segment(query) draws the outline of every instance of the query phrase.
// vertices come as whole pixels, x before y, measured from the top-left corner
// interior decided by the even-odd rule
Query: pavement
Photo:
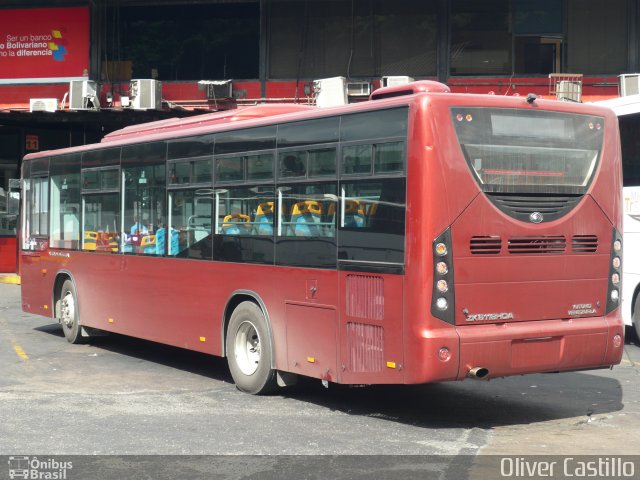
[[[467,478],[472,480],[499,479],[496,461],[504,456],[637,455],[640,443],[640,345],[629,334],[622,363],[610,370],[528,375],[482,382],[469,381],[426,385],[352,388],[332,384],[328,390],[312,379],[271,396],[257,397],[240,393],[233,385],[224,359],[117,335],[102,337],[86,345],[68,345],[56,321],[21,312],[19,286],[0,284],[0,455],[37,455],[41,458],[80,455],[70,478],[133,478],[130,474],[148,464],[147,478],[321,479],[328,478],[352,479]],[[178,471],[166,467],[165,460],[176,464]],[[92,474],[83,475],[80,467],[94,469]],[[6,463],[0,456],[0,479]],[[121,455],[145,456],[127,459]]]

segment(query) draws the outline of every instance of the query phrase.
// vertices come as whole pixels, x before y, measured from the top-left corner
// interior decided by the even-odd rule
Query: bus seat
[[[176,255],[180,252],[180,232],[176,229],[172,227],[171,229],[171,233],[170,248],[171,246],[170,254],[175,256]]]
[[[164,255],[165,251],[166,231],[165,227],[161,227],[156,231],[155,252],[153,252],[157,255]]]
[[[222,233],[232,235],[236,235],[243,234],[247,233],[247,226],[242,224],[250,221],[250,217],[245,214],[232,214],[224,216],[222,227]]]
[[[84,243],[83,250],[91,251],[95,251],[97,246],[98,233],[94,231],[84,231]]]
[[[376,215],[378,206],[378,201],[375,202],[371,201],[373,202],[368,202],[366,208],[366,216],[368,217],[372,217]]]
[[[314,200],[306,200],[294,204],[292,208],[291,223],[294,225],[293,232],[295,236],[304,236],[311,237],[320,235],[319,227],[317,224],[321,223],[322,208],[319,202]]]
[[[365,225],[365,212],[364,208],[361,203],[357,200],[346,200],[345,202],[344,223],[345,227],[358,228],[363,228]]]
[[[95,245],[94,249],[97,251],[110,252],[118,252],[117,234],[110,232],[98,232],[96,236]]]
[[[266,235],[270,236],[273,235],[274,209],[275,211],[274,201],[264,202],[258,205],[254,221],[257,225],[256,230],[257,235]]]
[[[358,228],[363,228],[365,225],[365,211],[360,201],[356,200],[345,200],[344,225],[345,227]],[[334,223],[336,207],[335,203],[331,203],[328,209],[327,222]]]
[[[142,237],[140,246],[143,253],[148,254],[156,254],[156,235],[146,235]]]

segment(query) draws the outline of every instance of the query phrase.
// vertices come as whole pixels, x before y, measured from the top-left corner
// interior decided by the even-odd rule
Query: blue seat
[[[256,230],[257,235],[273,236],[274,210],[274,202],[263,202],[258,205],[254,221],[257,225]]]
[[[292,208],[291,221],[293,225],[293,234],[296,236],[315,237],[320,236],[320,224],[322,220],[322,208],[319,202],[312,200],[306,200],[294,204]]]
[[[156,255],[165,255],[166,231],[165,227],[160,227],[156,232]],[[176,255],[179,251],[179,234],[177,229],[171,228],[171,250],[170,255]]]

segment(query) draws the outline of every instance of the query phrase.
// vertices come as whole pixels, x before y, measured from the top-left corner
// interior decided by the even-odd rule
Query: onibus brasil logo
[[[72,462],[64,462],[49,458],[42,460],[37,457],[19,456],[10,456],[8,461],[9,467],[9,477],[11,480],[16,479],[51,480],[63,480],[67,479],[67,471],[73,468]]]

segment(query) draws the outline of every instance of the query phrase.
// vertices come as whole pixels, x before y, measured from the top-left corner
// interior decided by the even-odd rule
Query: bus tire
[[[63,285],[60,294],[60,322],[62,326],[63,332],[67,341],[73,344],[83,343],[83,338],[81,332],[81,328],[79,320],[79,314],[76,290],[72,281],[68,278]]]
[[[636,297],[634,304],[634,307],[632,317],[632,321],[637,340],[640,341],[640,292]]]
[[[246,393],[255,394],[264,394],[272,392],[277,386],[276,371],[271,368],[273,353],[266,319],[260,307],[251,301],[244,301],[237,306],[231,316],[227,332],[226,343],[227,357],[230,371],[238,389]]]

